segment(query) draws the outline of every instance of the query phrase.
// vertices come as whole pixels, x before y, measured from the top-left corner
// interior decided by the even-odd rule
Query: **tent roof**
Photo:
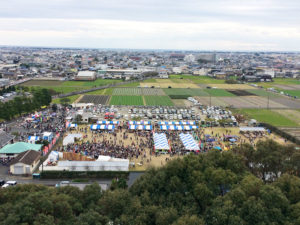
[[[41,150],[42,146],[41,144],[32,144],[24,142],[16,142],[18,143],[10,144],[9,144],[5,146],[1,149],[0,150],[0,154],[16,154],[24,152],[28,150],[33,150],[37,151]]]

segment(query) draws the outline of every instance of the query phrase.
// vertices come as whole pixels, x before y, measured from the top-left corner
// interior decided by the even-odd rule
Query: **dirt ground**
[[[183,99],[172,99],[172,102],[176,105],[174,106],[183,107],[190,107],[194,104],[193,103],[187,100]]]
[[[240,89],[244,90],[249,89],[256,89],[256,88],[246,84],[212,84],[208,86],[215,87],[221,89],[238,89],[236,90]]]
[[[166,82],[162,82],[158,83],[140,83],[141,87],[150,87],[154,86],[156,88],[168,88],[170,86],[173,88],[198,88],[200,87],[195,84],[189,83],[182,83]]]
[[[134,162],[135,166],[130,168],[131,171],[140,171],[145,170],[150,167],[158,167],[166,164],[167,160],[171,160],[183,156],[175,156],[171,157],[167,154],[163,154],[156,156],[151,153],[151,149],[145,148],[142,153],[138,158],[131,158],[130,163]],[[211,128],[204,128],[204,134],[216,135],[217,134],[221,136],[224,134],[227,134],[240,136],[242,141],[249,142],[247,138],[240,134],[239,133],[239,128],[228,128],[215,127]],[[82,143],[89,141],[89,142],[93,141],[102,142],[104,139],[109,140],[113,140],[114,136],[108,133],[103,137],[98,137],[98,135],[93,135],[89,128],[91,125],[79,125],[79,129],[70,131],[67,133],[81,133],[79,130],[81,128],[87,127],[87,134],[83,133],[82,134],[83,136],[87,135],[87,137],[82,139]],[[134,144],[134,145],[138,146],[141,140],[147,141],[144,137],[138,137],[133,133],[127,132],[129,138],[125,140],[122,137],[122,133],[117,133],[117,143],[122,140],[125,145],[130,145]],[[279,143],[284,144],[284,139],[278,136],[272,134],[259,139],[260,140],[266,140],[267,138],[271,138]],[[259,140],[257,139],[255,142]]]

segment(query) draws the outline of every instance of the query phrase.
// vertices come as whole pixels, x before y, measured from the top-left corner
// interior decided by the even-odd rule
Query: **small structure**
[[[10,172],[15,175],[21,175],[28,174],[32,174],[35,169],[37,166],[38,165],[41,154],[42,153],[33,150],[29,150],[20,154],[14,159],[11,161],[10,166]]]
[[[51,142],[53,138],[53,133],[51,132],[44,132],[43,135],[43,140],[45,140],[49,142]]]
[[[18,143],[10,144],[9,144],[5,146],[1,149],[0,150],[0,157],[3,158],[14,158],[18,156],[19,154],[29,150],[40,151],[42,147],[42,145],[40,144],[32,144],[24,142],[16,142]]]
[[[38,142],[40,139],[40,137],[38,136],[29,136],[28,139],[28,143],[35,144],[37,140]]]
[[[87,81],[85,80],[91,81],[96,80],[96,73],[93,71],[80,71],[75,78],[75,80],[82,81]]]

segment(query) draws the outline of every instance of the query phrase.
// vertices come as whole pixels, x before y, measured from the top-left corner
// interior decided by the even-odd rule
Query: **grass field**
[[[296,97],[300,98],[300,90],[284,90],[284,92],[289,94],[293,96],[298,96]]]
[[[106,89],[100,89],[102,90],[98,90],[90,92],[85,93],[85,95],[103,95],[106,91]]]
[[[142,96],[112,96],[110,101],[110,105],[144,105]]]
[[[208,94],[209,95],[216,97],[226,97],[235,96],[235,95],[225,90],[221,89],[205,89],[205,90]]]
[[[72,95],[74,96],[65,97],[70,99],[70,103],[72,103],[77,100],[77,97],[78,99],[80,95]],[[50,103],[55,104],[60,104],[60,99],[62,98],[58,98],[56,99],[52,99],[52,102]]]
[[[112,84],[120,82],[121,80],[100,79],[98,79],[94,81],[59,81],[47,80],[33,80],[23,83],[22,86],[35,87],[37,87],[51,89],[59,93],[69,93],[75,91],[88,89],[90,88]]]
[[[274,126],[285,127],[292,127],[297,126],[299,125],[290,119],[282,115],[277,112],[265,109],[259,109],[261,110],[255,109],[241,109],[237,111],[239,112],[247,115],[251,118],[255,119],[260,122],[263,122],[268,123]]]
[[[267,97],[267,96],[274,97],[278,97],[278,95],[274,93],[265,91],[266,90],[260,89],[252,89],[250,90],[245,90],[247,91],[258,96]]]
[[[209,94],[203,90],[199,88],[197,89],[192,88],[194,89],[175,88],[166,88],[168,89],[163,89],[166,94],[169,95],[182,95],[199,96],[208,96]]]
[[[131,83],[125,84],[123,85],[118,86],[120,87],[136,87],[140,86],[140,82],[133,82]]]
[[[174,105],[171,99],[167,96],[144,96],[146,104],[146,105],[157,106],[155,105],[168,106],[172,106]]]

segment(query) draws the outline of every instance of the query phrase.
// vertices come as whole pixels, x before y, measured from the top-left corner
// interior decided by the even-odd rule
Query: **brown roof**
[[[33,164],[34,161],[40,158],[41,155],[40,152],[32,150],[27,150],[29,151],[26,151],[22,153],[21,153],[15,158],[11,161],[10,165],[12,165],[18,163],[23,163],[27,165],[29,165]]]

